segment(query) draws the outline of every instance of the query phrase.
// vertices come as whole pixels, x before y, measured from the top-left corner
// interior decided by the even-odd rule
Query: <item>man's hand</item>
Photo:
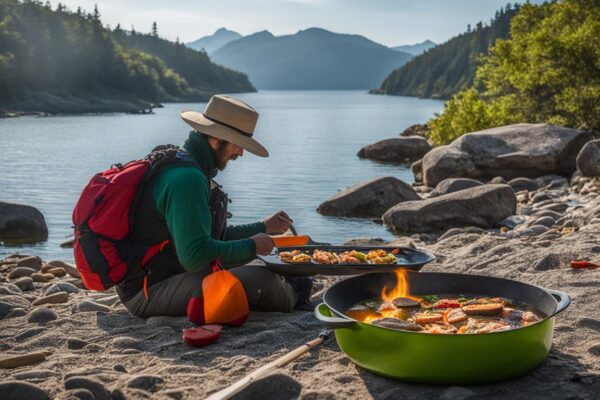
[[[278,211],[278,212],[264,219],[263,222],[265,225],[267,234],[282,234],[288,230],[293,221],[284,211]]]
[[[274,243],[273,239],[269,236],[263,233],[258,233],[250,238],[255,242],[256,250],[257,255],[269,255],[272,251],[274,247]]]

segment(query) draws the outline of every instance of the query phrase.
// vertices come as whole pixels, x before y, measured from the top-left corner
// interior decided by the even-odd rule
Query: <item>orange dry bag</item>
[[[238,326],[242,325],[248,317],[249,307],[246,295],[243,287],[241,283],[231,272],[221,269],[218,259],[215,259],[211,264],[211,268],[213,272],[202,281],[202,297],[193,297],[189,300],[187,309],[188,319],[197,325],[212,324],[222,324]]]

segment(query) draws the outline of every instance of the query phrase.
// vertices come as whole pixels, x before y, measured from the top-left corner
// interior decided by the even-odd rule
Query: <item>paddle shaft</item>
[[[323,343],[327,336],[322,334],[317,338],[308,342],[277,359],[263,366],[226,388],[209,396],[206,400],[224,400],[229,399],[251,384],[253,382],[267,375],[271,370],[285,366],[313,348]]]

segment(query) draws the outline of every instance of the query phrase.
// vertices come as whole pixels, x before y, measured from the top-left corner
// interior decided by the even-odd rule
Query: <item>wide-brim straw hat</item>
[[[196,131],[234,144],[260,157],[268,157],[268,151],[258,142],[252,138],[259,114],[249,105],[241,101],[225,95],[216,95],[212,96],[203,113],[192,111],[181,111],[180,117]]]

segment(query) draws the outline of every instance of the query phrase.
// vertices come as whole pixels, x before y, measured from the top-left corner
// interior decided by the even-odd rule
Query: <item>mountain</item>
[[[223,46],[230,42],[238,39],[242,37],[242,35],[236,32],[229,30],[225,28],[219,28],[213,35],[205,36],[192,42],[185,44],[190,48],[200,51],[205,50],[209,55]]]
[[[367,89],[378,85],[385,77],[391,71],[407,62],[412,56],[406,53],[396,51],[358,35],[333,33],[319,28],[311,28],[292,35],[276,36],[265,30],[239,39],[229,43],[213,53],[210,57],[214,62],[245,73],[249,76],[250,81],[259,89]]]
[[[505,9],[499,9],[489,25],[483,25],[480,21],[473,30],[469,27],[466,32],[459,35],[444,43],[430,49],[426,52],[416,57],[400,68],[394,71],[387,77],[376,91],[377,93],[445,99],[472,85],[479,56],[485,55],[498,38],[509,38],[510,22],[519,9],[518,5],[511,6],[510,2]]]
[[[48,113],[70,113],[116,111],[137,111],[148,108],[153,103],[165,101],[200,101],[208,99],[213,93],[255,91],[245,75],[212,63],[206,54],[160,38],[156,31],[152,34],[127,33],[118,26],[114,31],[103,27],[97,7],[92,14],[79,9],[74,13],[59,4],[55,10],[40,2],[11,0],[0,0],[0,114],[43,112]]]
[[[425,40],[425,41],[411,45],[404,45],[392,47],[393,50],[404,52],[411,54],[414,56],[420,55],[429,49],[436,46],[436,43],[430,40]]]

